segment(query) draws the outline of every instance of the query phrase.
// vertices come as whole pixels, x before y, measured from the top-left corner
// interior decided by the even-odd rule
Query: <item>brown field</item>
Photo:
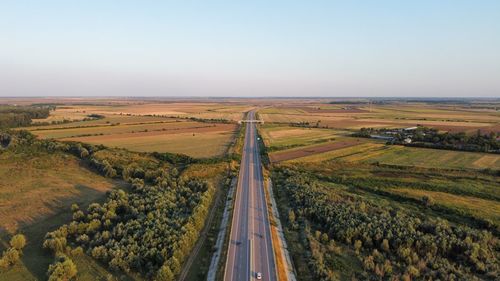
[[[180,153],[199,158],[203,158],[216,156],[220,156],[226,153],[229,145],[234,138],[237,126],[233,124],[207,124],[207,127],[179,128],[181,129],[166,131],[157,131],[133,133],[125,133],[97,136],[66,138],[61,140],[77,141],[94,144],[101,144],[112,147],[126,148],[132,151],[145,152],[163,152]]]
[[[198,129],[209,128],[213,128],[218,126],[222,126],[222,124],[215,124],[196,122],[178,121],[180,122],[172,121],[166,122],[158,122],[142,124],[123,124],[113,126],[105,125],[90,127],[72,128],[45,130],[33,130],[32,132],[36,135],[42,138],[48,138],[57,139],[93,135],[112,135],[132,133],[155,132],[175,133],[177,131],[187,130],[192,131]]]
[[[270,158],[271,162],[275,163],[308,156],[316,154],[320,154],[326,152],[343,148],[354,146],[359,144],[365,142],[365,140],[353,138],[344,138],[342,139],[331,142],[325,143],[327,144],[316,145],[286,150],[273,153],[270,154]]]

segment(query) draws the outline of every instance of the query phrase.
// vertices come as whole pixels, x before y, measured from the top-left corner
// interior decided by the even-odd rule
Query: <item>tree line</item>
[[[500,136],[497,132],[483,133],[479,130],[474,134],[468,134],[464,132],[446,132],[442,133],[437,130],[438,129],[420,126],[413,130],[391,129],[361,128],[359,131],[354,133],[353,136],[370,138],[374,135],[383,135],[391,138],[388,144],[402,144],[408,146],[453,150],[458,150],[476,152],[500,153],[500,141],[496,138]],[[405,142],[406,139],[410,139],[412,142]]]
[[[51,110],[55,110],[55,106],[24,106],[4,105],[0,105],[0,128],[7,128],[27,126],[31,124],[32,119],[36,119],[47,118],[49,115]]]

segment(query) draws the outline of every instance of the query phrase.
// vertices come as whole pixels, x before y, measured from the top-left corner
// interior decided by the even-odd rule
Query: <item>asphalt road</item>
[[[246,128],[245,139],[236,195],[231,228],[229,246],[224,277],[224,281],[240,281],[257,280],[256,276],[259,271],[262,275],[262,280],[276,281],[275,264],[271,241],[271,236],[268,212],[266,205],[264,192],[262,171],[258,144],[257,140],[256,125],[253,123],[248,123]],[[248,120],[253,120],[255,115],[253,111],[248,114]]]

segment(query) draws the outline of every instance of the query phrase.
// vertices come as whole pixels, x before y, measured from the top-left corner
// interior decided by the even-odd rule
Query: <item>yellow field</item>
[[[178,102],[148,102],[144,101],[128,102],[123,101],[110,104],[100,102],[100,103],[85,105],[67,105],[57,106],[55,111],[52,111],[50,116],[45,119],[38,119],[34,122],[46,122],[68,120],[80,120],[86,117],[90,114],[113,115],[133,115],[138,116],[151,115],[168,116],[188,118],[192,117],[206,119],[223,119],[236,121],[242,119],[244,113],[253,108],[252,106],[228,103]]]
[[[77,141],[94,144],[103,144],[107,146],[125,148],[132,151],[145,152],[163,152],[180,153],[195,157],[204,158],[223,155],[227,150],[235,135],[236,125],[219,125],[215,127],[208,127],[206,130],[194,128],[189,132],[185,132],[174,131],[174,133],[157,132],[137,133],[125,133],[109,135],[84,137],[68,138],[62,140],[68,140]]]
[[[399,188],[397,189],[391,189],[390,192],[393,193],[416,199],[420,199],[424,196],[429,196],[435,203],[452,209],[456,209],[467,213],[476,217],[492,220],[496,225],[500,225],[500,203],[496,201],[482,199],[474,197],[461,195],[454,195],[449,193],[405,188]]]

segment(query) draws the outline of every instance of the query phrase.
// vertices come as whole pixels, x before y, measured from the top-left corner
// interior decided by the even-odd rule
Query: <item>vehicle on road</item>
[[[257,280],[261,280],[262,278],[262,273],[261,272],[257,272],[256,276]]]

